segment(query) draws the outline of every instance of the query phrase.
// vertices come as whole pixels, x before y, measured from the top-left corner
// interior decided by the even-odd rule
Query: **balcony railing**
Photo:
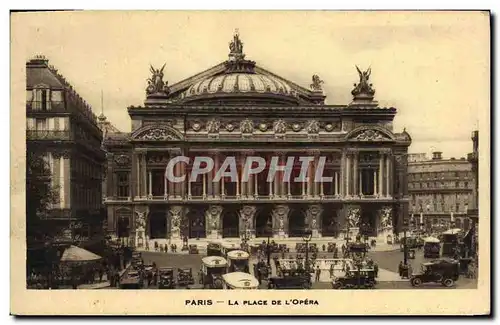
[[[32,101],[26,103],[27,107],[28,110],[34,112],[66,112],[67,110],[64,104],[64,102],[60,101],[48,101],[44,102],[40,101]]]
[[[65,131],[45,130],[27,130],[26,133],[26,138],[29,140],[71,140],[71,132],[69,131]]]

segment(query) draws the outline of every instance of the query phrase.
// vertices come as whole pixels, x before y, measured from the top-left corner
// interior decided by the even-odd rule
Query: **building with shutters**
[[[410,154],[408,157],[408,191],[410,198],[410,204],[409,208],[410,218],[414,219],[415,224],[419,224],[422,220],[426,229],[442,227],[450,228],[452,219],[457,228],[469,229],[471,224],[467,212],[472,202],[472,197],[474,185],[474,178],[470,162],[465,158],[456,159],[452,158],[444,159],[441,152],[434,152],[432,158],[428,158],[425,154]]]
[[[27,150],[43,156],[50,169],[50,181],[52,186],[58,194],[58,199],[42,217],[51,223],[53,231],[69,241],[77,239],[83,241],[93,238],[102,231],[102,175],[105,158],[104,152],[101,148],[102,138],[102,133],[98,126],[98,122],[89,104],[85,102],[64,77],[53,67],[49,64],[49,60],[42,56],[37,56],[26,63],[26,74],[27,78],[26,91],[26,140]]]

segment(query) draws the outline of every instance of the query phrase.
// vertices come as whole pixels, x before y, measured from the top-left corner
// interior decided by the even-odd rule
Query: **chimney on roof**
[[[438,151],[436,151],[431,154],[433,155],[432,160],[441,160],[442,158],[442,152]]]

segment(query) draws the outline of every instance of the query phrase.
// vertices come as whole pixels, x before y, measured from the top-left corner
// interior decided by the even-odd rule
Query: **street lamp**
[[[407,234],[408,222],[407,218],[404,218],[403,223],[403,249],[404,257],[403,255],[404,260],[403,260],[405,267],[407,264],[407,257],[408,253],[407,240]]]
[[[270,238],[272,235],[272,223],[271,219],[268,219],[266,226],[267,242],[267,246],[266,250],[267,256],[267,264],[269,268],[270,266],[271,249],[270,246]]]
[[[306,228],[303,233],[302,238],[304,241],[306,245],[305,250],[306,255],[305,256],[305,268],[306,272],[309,272],[310,271],[309,262],[309,255],[308,257],[309,250],[308,245],[312,238],[312,231],[308,228]]]

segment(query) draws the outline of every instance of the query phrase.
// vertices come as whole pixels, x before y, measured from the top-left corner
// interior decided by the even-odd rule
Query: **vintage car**
[[[248,273],[242,272],[233,272],[222,275],[223,283],[223,289],[258,289],[259,281],[252,275]]]
[[[247,252],[239,250],[232,250],[234,251],[230,251],[227,255],[228,267],[228,272],[244,272],[248,273],[249,271],[249,258],[250,256]]]
[[[235,243],[226,242],[222,242],[221,244],[221,248],[222,256],[226,258],[229,252],[237,250],[240,250],[240,245]]]
[[[161,289],[174,289],[176,285],[175,286],[174,276],[174,272],[173,268],[169,267],[163,267],[158,269],[158,277],[159,275],[158,284],[158,288]]]
[[[436,238],[432,237],[428,237],[424,239],[424,258],[439,258],[440,256],[440,251],[441,247],[440,240]]]
[[[185,286],[194,284],[194,280],[191,268],[178,268],[177,275],[177,284],[180,286]]]
[[[412,274],[410,278],[410,282],[413,287],[417,287],[424,283],[440,283],[446,287],[452,287],[459,277],[459,262],[455,260],[451,259],[444,258],[440,259],[434,260],[430,262],[422,263],[421,268],[421,272]]]
[[[374,288],[376,283],[374,271],[371,267],[370,269],[365,269],[355,270],[349,271],[347,275],[332,278],[332,289],[369,289]]]
[[[282,270],[282,276],[269,277],[268,289],[310,289],[312,285],[311,274],[306,272],[303,270]]]
[[[218,241],[209,241],[207,245],[207,256],[222,256],[222,244]]]
[[[143,281],[141,277],[139,272],[135,270],[131,270],[126,273],[126,275],[121,279],[120,280],[120,288],[123,289],[141,289],[143,286]]]
[[[212,289],[222,289],[223,284],[222,275],[227,272],[227,261],[225,258],[216,256],[207,256],[202,259],[202,264],[200,272],[200,284],[202,284],[204,288],[208,287]]]

